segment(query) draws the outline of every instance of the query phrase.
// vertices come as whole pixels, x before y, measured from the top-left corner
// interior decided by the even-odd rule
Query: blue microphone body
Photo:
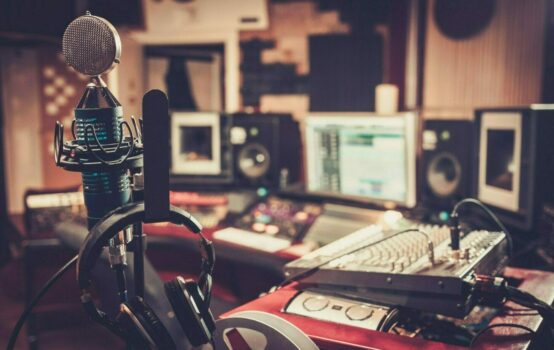
[[[110,211],[129,203],[132,199],[131,172],[142,168],[143,162],[141,137],[133,118],[136,136],[123,118],[123,108],[100,78],[120,62],[121,52],[121,41],[117,32],[113,25],[103,18],[94,16],[87,12],[70,23],[63,34],[62,47],[67,64],[77,72],[91,78],[75,110],[75,120],[72,126],[73,140],[65,141],[63,135],[63,124],[57,122],[55,130],[54,152],[57,165],[67,170],[82,173],[84,199],[88,214],[88,225],[90,229]],[[129,135],[123,135],[123,127]]]
[[[106,87],[101,87],[90,84],[75,110],[75,134],[77,143],[81,146],[88,147],[97,143],[106,148],[119,144],[122,131],[120,126],[123,121],[123,108]],[[92,228],[104,215],[116,208],[131,202],[131,180],[127,169],[120,167],[114,167],[113,171],[107,167],[106,171],[82,172],[84,199],[88,214],[88,227]],[[93,133],[89,124],[95,129]],[[122,157],[116,153],[115,158]]]

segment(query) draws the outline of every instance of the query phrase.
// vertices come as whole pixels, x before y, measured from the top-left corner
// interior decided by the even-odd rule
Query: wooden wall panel
[[[423,113],[428,118],[471,118],[475,107],[487,107],[521,105],[540,102],[543,65],[543,55],[546,12],[546,0],[525,1],[519,0],[497,0],[495,13],[488,27],[474,37],[464,40],[453,40],[443,35],[436,26],[433,16],[434,0],[429,0],[428,5],[423,83]]]
[[[43,174],[41,152],[41,142],[39,137],[41,125],[41,111],[39,107],[40,95],[40,81],[37,71],[39,57],[36,49],[26,48],[0,48],[0,78],[2,82],[2,97],[4,132],[3,138],[5,147],[4,152],[6,184],[6,193],[8,201],[8,211],[11,213],[23,211],[23,194],[27,188],[41,188],[43,184]],[[52,156],[47,159],[52,161]]]
[[[81,173],[69,172],[56,166],[54,159],[53,141],[54,137],[54,127],[57,120],[64,124],[65,140],[71,139],[71,124],[74,119],[74,109],[77,105],[83,93],[88,82],[88,78],[76,72],[68,67],[63,56],[57,48],[51,47],[38,48],[38,67],[37,71],[40,81],[38,91],[40,98],[38,105],[40,112],[40,139],[41,145],[39,151],[41,155],[42,164],[43,188],[50,189],[74,187],[81,183]]]

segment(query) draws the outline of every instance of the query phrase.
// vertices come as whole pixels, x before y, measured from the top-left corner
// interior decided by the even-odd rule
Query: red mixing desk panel
[[[292,323],[305,333],[322,349],[332,350],[355,349],[410,349],[456,350],[469,349],[466,347],[450,345],[435,341],[431,341],[420,338],[412,338],[391,333],[378,332],[356,327],[329,322],[283,312],[287,305],[303,288],[300,284],[294,283],[237,308],[221,316],[223,318],[245,311],[261,311],[276,315]],[[508,349],[512,350],[529,348],[533,338],[527,331],[511,327],[498,327],[490,330],[480,338],[472,349]],[[508,268],[504,276],[522,281],[518,288],[532,293],[551,304],[554,299],[554,273]],[[521,307],[508,301],[499,314],[491,320],[489,324],[502,323],[511,323],[525,326],[535,331],[541,326],[542,318],[534,313],[520,313]]]

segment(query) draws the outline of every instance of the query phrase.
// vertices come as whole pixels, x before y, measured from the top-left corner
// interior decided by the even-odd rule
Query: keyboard
[[[214,232],[214,239],[227,242],[257,250],[273,253],[283,249],[288,248],[291,244],[290,240],[269,235],[264,235],[232,227],[230,227]]]

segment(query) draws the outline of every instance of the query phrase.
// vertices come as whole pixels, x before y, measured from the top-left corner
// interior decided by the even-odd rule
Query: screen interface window
[[[379,200],[405,201],[407,194],[407,186],[405,125],[402,120],[398,119],[393,123],[376,123],[372,125],[342,125],[338,124],[318,125],[313,125],[311,142],[308,146],[309,179],[308,190],[354,196],[367,197]]]

